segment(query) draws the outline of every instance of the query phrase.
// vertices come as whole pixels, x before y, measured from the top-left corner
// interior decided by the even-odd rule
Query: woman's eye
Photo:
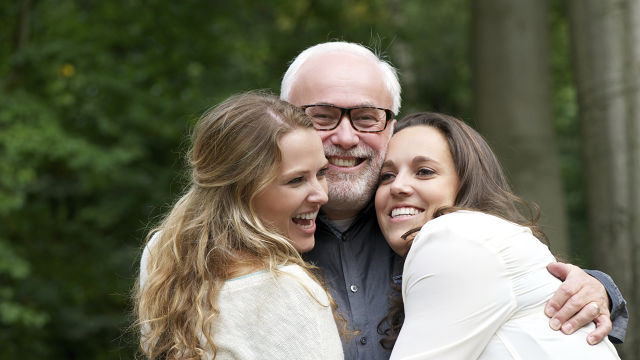
[[[292,185],[293,185],[301,183],[303,181],[303,177],[297,177],[293,179],[292,179],[286,183]]]
[[[425,168],[421,168],[417,171],[417,175],[420,176],[430,176],[436,173],[434,172],[436,171],[431,170],[433,169]]]
[[[318,177],[320,178],[325,177],[328,171],[328,167],[325,167],[318,171],[317,176]]]
[[[385,183],[390,181],[394,179],[395,178],[395,174],[390,172],[385,172],[387,173],[382,173],[379,178],[379,182],[381,183]]]

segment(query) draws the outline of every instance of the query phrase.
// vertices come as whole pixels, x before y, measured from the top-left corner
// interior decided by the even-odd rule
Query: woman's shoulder
[[[494,237],[502,233],[509,234],[522,232],[531,233],[530,229],[496,216],[477,211],[463,210],[459,210],[438,217],[426,223],[422,228],[422,232],[428,233],[433,232],[446,232],[460,236],[468,236],[477,239],[487,237]]]
[[[472,210],[458,210],[453,212],[442,215],[432,220],[428,223],[435,223],[439,222],[446,223],[457,221],[463,221],[467,222],[472,225],[475,224],[492,224],[513,225],[518,226],[518,225],[497,216],[489,214],[484,212]]]
[[[461,210],[443,215],[425,224],[416,238],[412,247],[421,247],[431,242],[447,244],[453,247],[454,243],[465,244],[475,244],[490,251],[501,258],[518,259],[526,264],[531,259],[542,259],[547,262],[555,261],[547,246],[534,236],[529,228],[509,221],[496,216],[476,211]]]
[[[530,251],[539,251],[548,252],[548,248],[534,236],[528,227],[522,226],[496,216],[476,211],[461,210],[443,215],[426,223],[414,241],[412,247],[424,245],[429,242],[451,241],[456,242],[474,243],[490,249],[494,252],[502,252],[509,249],[513,250],[518,249],[525,252]]]
[[[265,292],[277,291],[281,294],[289,294],[291,298],[301,299],[310,298],[316,299],[324,304],[328,304],[328,298],[326,292],[321,285],[312,279],[309,275],[301,266],[294,264],[279,266],[276,270],[262,270],[244,275],[238,278],[226,281],[221,291],[228,292],[248,291]]]
[[[246,275],[238,279],[226,281],[218,299],[220,318],[214,325],[219,329],[226,329],[217,333],[219,343],[228,340],[230,352],[238,354],[234,347],[243,346],[254,355],[262,354],[264,358],[277,358],[271,351],[276,348],[283,358],[303,358],[307,355],[311,358],[324,358],[326,352],[341,354],[340,341],[329,303],[313,296],[314,290],[321,287],[306,274],[303,268],[297,265],[286,265],[280,267],[275,271],[266,270]],[[281,345],[286,347],[284,354]]]

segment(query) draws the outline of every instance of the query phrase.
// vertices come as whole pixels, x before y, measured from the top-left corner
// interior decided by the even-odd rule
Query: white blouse
[[[555,260],[546,246],[533,236],[529,229],[485,213],[466,211],[459,211],[436,218],[425,224],[414,240],[404,264],[402,290],[406,318],[390,359],[519,359],[523,360],[564,359],[620,359],[608,338],[593,347],[586,342],[587,334],[596,327],[593,323],[569,336],[549,328],[549,320],[544,313],[544,305],[562,283],[546,270],[546,265]]]

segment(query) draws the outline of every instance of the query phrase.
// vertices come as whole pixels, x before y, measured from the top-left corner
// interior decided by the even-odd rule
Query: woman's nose
[[[406,176],[402,174],[398,174],[391,184],[390,187],[391,194],[395,196],[407,196],[413,194],[413,189],[411,185],[409,180]]]
[[[326,179],[318,179],[313,182],[311,191],[308,197],[308,201],[313,203],[324,204],[328,201],[328,193],[327,188]]]

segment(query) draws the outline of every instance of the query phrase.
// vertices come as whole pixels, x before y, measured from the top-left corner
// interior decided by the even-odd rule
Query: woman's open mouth
[[[425,211],[424,210],[424,209],[413,207],[397,207],[392,209],[390,214],[388,215],[393,219],[398,219],[411,217],[419,214]]]
[[[305,230],[308,230],[313,228],[315,224],[315,218],[317,217],[318,211],[313,211],[315,212],[311,212],[299,214],[292,218],[292,221],[299,227]]]

